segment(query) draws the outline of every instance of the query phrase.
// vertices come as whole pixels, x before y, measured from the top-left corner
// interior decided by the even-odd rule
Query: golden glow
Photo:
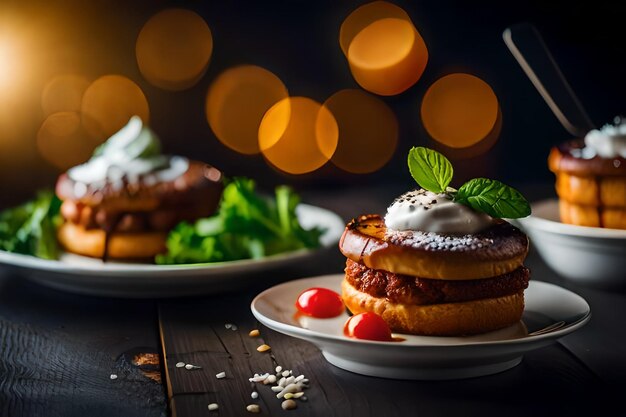
[[[258,137],[259,126],[264,115],[274,104],[288,97],[288,92],[285,86],[279,78],[269,71],[257,66],[245,65],[229,69],[222,73],[212,84],[208,92],[206,102],[206,115],[208,123],[216,136],[223,144],[240,153],[247,154],[255,154],[260,152]],[[286,123],[290,119],[288,114],[281,119]],[[282,112],[289,108],[282,106]]]
[[[79,112],[81,109],[82,97],[90,82],[83,76],[72,74],[65,74],[54,77],[46,83],[42,93],[41,103],[44,116],[63,111],[70,111]]]
[[[403,9],[391,3],[383,1],[375,1],[366,4],[356,9],[345,19],[340,28],[339,41],[343,53],[347,56],[350,45],[355,36],[365,28],[376,21],[386,18],[392,18],[401,19],[411,23],[409,16]]]
[[[51,115],[44,121],[37,135],[37,147],[42,157],[57,168],[62,171],[66,170],[71,167],[84,162],[91,156],[95,146],[86,136],[81,121],[81,116],[75,112],[59,112]]]
[[[305,97],[293,97],[281,100],[269,109],[261,121],[258,134],[260,148],[265,158],[278,169],[291,174],[302,174],[314,171],[328,162],[337,148],[338,138],[338,125],[331,112],[316,101]]]
[[[468,74],[456,73],[442,77],[430,86],[423,98],[421,108],[421,116],[424,127],[432,138],[451,148],[464,148],[472,146],[484,139],[493,131],[498,117],[499,107],[497,97],[489,85],[478,77]]]
[[[126,124],[132,115],[139,115],[146,124],[149,120],[149,109],[147,100],[140,87],[128,78],[118,75],[107,75],[97,79],[88,87],[83,96],[82,106],[83,124],[88,133],[94,138],[99,141],[106,139]]]
[[[19,59],[15,45],[6,38],[0,38],[0,86],[4,87],[9,86],[18,74],[19,70],[17,63],[19,63]]]
[[[339,139],[337,148],[331,160],[335,165],[344,170],[353,173],[367,173],[376,171],[386,164],[392,157],[397,146],[398,136],[398,124],[396,116],[386,104],[376,97],[361,90],[341,90],[329,98],[323,105],[332,112],[337,122],[339,131]]]
[[[480,156],[489,151],[498,141],[502,128],[502,117],[501,110],[498,108],[498,115],[494,127],[485,138],[471,146],[463,148],[454,148],[444,145],[437,141],[433,141],[433,147],[450,158],[458,160],[468,159]]]
[[[167,9],[156,14],[149,19],[143,27],[137,39],[136,46],[136,55],[139,68],[144,77],[152,84],[163,89],[176,91],[186,89],[196,84],[203,75],[208,67],[213,48],[213,41],[211,31],[206,22],[197,13],[183,9]]]
[[[426,66],[428,58],[428,52],[425,44],[421,36],[408,20],[394,18],[385,18],[376,21],[363,28],[352,40],[348,49],[348,59],[353,76],[359,85],[365,89],[374,93],[387,96],[401,93],[413,85],[421,76]]]

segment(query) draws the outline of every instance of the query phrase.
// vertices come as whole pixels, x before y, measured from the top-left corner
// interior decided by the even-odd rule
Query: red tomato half
[[[340,295],[334,291],[324,288],[311,288],[301,293],[297,299],[296,306],[300,312],[313,317],[320,318],[329,318],[338,316],[344,312],[344,304]]]
[[[371,312],[365,312],[353,316],[348,319],[344,327],[344,333],[349,337],[361,339],[380,341],[391,341],[392,339],[390,330],[383,318],[376,314]]]

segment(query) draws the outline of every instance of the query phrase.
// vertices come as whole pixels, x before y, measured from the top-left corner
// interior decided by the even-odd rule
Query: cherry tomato
[[[344,333],[349,337],[361,339],[380,341],[391,341],[392,339],[390,330],[387,324],[382,317],[372,312],[364,312],[353,316],[348,319],[344,327]]]
[[[311,288],[301,293],[297,299],[296,306],[300,312],[313,317],[320,318],[329,318],[337,316],[344,312],[344,304],[340,295],[334,291],[324,288]]]

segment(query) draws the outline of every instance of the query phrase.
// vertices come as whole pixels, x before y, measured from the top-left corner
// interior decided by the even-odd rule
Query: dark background
[[[34,138],[43,118],[40,103],[41,90],[49,78],[60,73],[77,72],[93,79],[112,73],[128,76],[142,88],[149,102],[152,127],[160,137],[168,153],[187,155],[214,164],[230,175],[254,176],[262,188],[288,182],[296,188],[358,186],[391,182],[413,186],[406,168],[406,152],[413,145],[431,145],[421,126],[419,108],[424,92],[438,78],[452,72],[468,72],[481,78],[491,85],[499,99],[504,121],[499,141],[490,151],[479,157],[453,161],[456,169],[455,184],[473,176],[489,176],[515,185],[552,181],[552,174],[547,170],[546,159],[551,146],[571,137],[559,123],[512,56],[501,38],[505,27],[528,20],[537,27],[596,125],[602,125],[625,111],[626,30],[623,22],[625,7],[614,1],[529,1],[525,2],[448,0],[398,1],[393,2],[406,10],[425,40],[430,56],[425,73],[415,86],[398,96],[381,98],[395,111],[400,123],[400,141],[393,159],[378,172],[364,175],[348,174],[329,164],[316,172],[299,176],[282,174],[266,164],[261,156],[242,156],[224,147],[213,135],[204,115],[205,96],[211,81],[223,70],[237,64],[257,64],[280,76],[292,95],[304,95],[321,102],[340,89],[358,87],[339,48],[338,36],[341,23],[350,12],[365,2],[344,0],[185,1],[140,0],[134,1],[94,1],[66,0],[53,2],[1,0],[0,16],[19,15],[26,31],[38,31],[29,89],[17,106],[0,106],[0,112],[14,112],[23,125],[19,146],[3,144],[0,130],[0,205],[13,204],[30,197],[36,188],[52,187],[59,172],[38,155]],[[207,22],[213,33],[214,48],[208,72],[193,88],[180,92],[167,92],[151,85],[138,72],[134,51],[136,37],[145,21],[156,12],[168,7],[184,7],[198,12]]]

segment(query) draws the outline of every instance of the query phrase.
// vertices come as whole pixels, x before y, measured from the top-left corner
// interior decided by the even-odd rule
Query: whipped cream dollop
[[[584,137],[585,147],[591,149],[599,156],[603,158],[612,158],[619,157],[626,158],[626,119],[620,117],[616,117],[613,124],[606,124],[600,129],[593,129]]]
[[[494,219],[485,213],[479,213],[464,205],[454,202],[449,194],[445,193],[438,194],[422,189],[407,192],[399,197],[388,207],[385,219],[386,228],[399,231],[409,230],[453,234],[472,234],[485,229],[494,223]]]
[[[144,182],[149,185],[162,181],[172,181],[186,172],[189,166],[189,161],[185,158],[177,156],[166,156],[161,154],[160,142],[154,132],[144,125],[140,117],[134,115],[125,126],[113,135],[95,151],[93,156],[89,161],[68,170],[68,176],[74,181],[96,187],[108,184],[122,186],[124,180],[130,183]]]

